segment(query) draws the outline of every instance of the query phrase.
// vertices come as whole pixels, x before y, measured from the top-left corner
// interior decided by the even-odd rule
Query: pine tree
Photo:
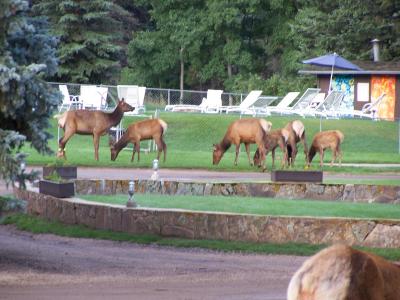
[[[61,99],[59,92],[52,89],[44,79],[48,76],[53,76],[57,69],[57,61],[55,55],[55,48],[58,40],[48,34],[48,23],[42,18],[32,18],[28,16],[30,8],[27,1],[15,0],[0,0],[0,50],[0,175],[8,182],[17,180],[20,173],[20,163],[24,158],[24,154],[20,153],[20,149],[25,141],[31,142],[31,146],[40,153],[47,154],[52,153],[47,143],[51,136],[46,130],[49,126],[49,119]]]
[[[124,9],[112,1],[100,0],[67,0],[63,1],[55,0],[43,0],[34,5],[33,9],[36,15],[45,15],[49,17],[52,24],[53,33],[60,37],[60,45],[58,50],[59,64],[59,69],[56,76],[56,80],[63,82],[90,83],[95,84],[112,84],[117,82],[120,70],[120,66],[119,59],[122,54],[122,50],[119,44],[122,39],[121,28],[121,22],[113,17],[126,13]]]

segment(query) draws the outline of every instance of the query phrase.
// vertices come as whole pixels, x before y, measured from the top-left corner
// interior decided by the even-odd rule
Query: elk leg
[[[64,132],[64,136],[59,140],[59,148],[57,154],[58,157],[64,157],[64,159],[66,159],[65,148],[65,146],[69,139],[73,136],[74,132],[73,130],[67,130]]]
[[[258,164],[262,165],[262,171],[264,172],[266,169],[265,165],[266,151],[269,151],[267,150],[266,150],[264,144],[257,144],[258,146],[260,161],[260,163]]]
[[[342,152],[339,145],[337,149],[338,153],[339,165],[340,168],[341,166],[342,158],[343,154],[342,156]]]
[[[249,143],[245,143],[245,147],[248,158],[248,159],[250,166],[253,166],[254,165],[250,158],[250,150],[249,145],[250,147]]]
[[[240,144],[238,144],[236,145],[236,149],[235,158],[234,165],[237,166],[238,157],[240,146]]]
[[[338,151],[336,148],[333,148],[332,151],[332,158],[330,166],[331,168],[336,160]]]
[[[272,169],[276,168],[275,167],[275,149],[272,149],[271,155],[272,157]]]
[[[135,153],[136,149],[135,151],[136,147],[136,143],[133,143],[133,147],[131,161],[132,163],[134,160]]]
[[[323,149],[319,149],[320,159],[320,167],[323,167],[323,163],[324,151]]]
[[[157,160],[161,159],[160,158],[161,153],[163,150],[164,146],[161,139],[159,138],[154,138],[155,144],[156,142],[158,152],[157,155]],[[165,161],[165,154],[164,156],[164,163]]]
[[[135,143],[135,151],[137,152],[138,160],[137,160],[139,163],[140,159],[140,141],[139,141]]]
[[[98,161],[99,159],[98,151],[99,149],[99,140],[100,136],[96,133],[93,133],[93,139],[95,154],[95,160]]]
[[[297,145],[295,144],[293,145],[292,146],[292,163],[291,161],[292,166],[294,166],[295,160],[297,153]]]

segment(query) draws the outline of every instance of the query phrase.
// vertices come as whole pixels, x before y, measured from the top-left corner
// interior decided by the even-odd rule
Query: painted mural
[[[395,84],[396,80],[395,76],[371,76],[371,95],[372,99],[376,99],[383,93],[387,94],[386,95],[379,104],[377,113],[378,117],[383,119],[394,120],[395,104]]]
[[[332,90],[344,92],[345,95],[340,108],[341,110],[352,111],[354,108],[354,79],[352,76],[340,75],[342,76],[337,76],[333,77],[332,82]]]

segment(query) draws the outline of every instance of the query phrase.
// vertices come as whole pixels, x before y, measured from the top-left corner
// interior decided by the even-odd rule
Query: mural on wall
[[[395,76],[371,76],[371,95],[372,99],[376,99],[383,93],[387,94],[382,100],[379,105],[377,114],[379,118],[385,119],[394,120],[395,102],[395,84],[396,80]]]
[[[347,110],[352,111],[354,108],[354,78],[351,76],[345,75],[336,76],[332,78],[332,90],[344,92],[345,95],[340,108],[342,110]]]

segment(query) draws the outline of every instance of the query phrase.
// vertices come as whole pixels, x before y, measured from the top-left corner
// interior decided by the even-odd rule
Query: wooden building
[[[374,99],[378,98],[383,93],[387,94],[378,108],[378,117],[382,119],[395,120],[400,120],[400,62],[360,61],[353,61],[353,63],[360,67],[363,71],[336,69],[333,70],[332,89],[345,92],[345,98],[342,106],[347,109],[355,109],[359,110],[367,103]],[[303,74],[316,75],[318,88],[321,88],[321,92],[328,93],[329,84],[331,73],[331,68],[321,68],[312,66],[308,69],[299,71],[299,74]]]

